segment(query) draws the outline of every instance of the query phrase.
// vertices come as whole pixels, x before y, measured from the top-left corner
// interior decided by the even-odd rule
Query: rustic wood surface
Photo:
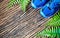
[[[26,12],[24,12],[21,10],[21,6],[20,8],[18,4],[17,4],[8,9],[7,6],[9,2],[9,0],[0,0],[0,38],[36,38],[34,34],[39,31],[40,31],[45,28],[44,23],[49,19],[43,18],[44,17],[40,16],[39,11],[39,9],[35,9],[37,10],[33,9],[31,9],[33,8],[29,5]]]

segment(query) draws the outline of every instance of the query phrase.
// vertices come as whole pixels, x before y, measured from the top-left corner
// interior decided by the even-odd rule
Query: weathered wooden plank
[[[7,9],[7,4],[8,4],[9,0],[5,0],[4,1],[0,3],[1,6],[0,6],[0,11],[2,12],[0,13],[0,38],[34,38],[35,36],[34,36],[35,33],[40,30],[42,30],[44,28],[44,25],[42,26],[42,24],[44,24],[48,19],[46,19],[40,16],[40,14],[39,14],[39,9],[36,10],[35,9],[32,9],[32,7],[29,5],[26,12],[24,12],[20,9],[19,5],[14,6],[9,9]],[[43,27],[43,28],[42,27]]]
[[[7,7],[9,0],[2,0],[4,1],[0,3],[0,9],[1,11],[5,9]]]

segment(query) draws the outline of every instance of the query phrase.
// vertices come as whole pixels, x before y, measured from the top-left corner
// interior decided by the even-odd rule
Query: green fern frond
[[[37,33],[36,36],[39,37],[44,37],[55,38],[60,38],[60,27],[51,27],[47,28],[42,31]]]
[[[8,4],[8,8],[12,7],[14,4],[19,4],[20,5],[22,10],[25,11],[26,11],[26,8],[30,1],[31,0],[10,0],[10,2]]]
[[[37,37],[48,38],[60,38],[60,11],[56,14],[52,17],[52,18],[47,21],[46,26],[50,26],[48,27],[42,31],[37,33],[36,35]]]
[[[28,4],[30,1],[31,0],[23,0],[21,3],[22,10],[26,11],[26,8]]]
[[[8,4],[8,8],[12,7],[14,4],[16,0],[10,0]]]
[[[47,21],[46,25],[56,26],[60,26],[60,11],[56,14],[52,17],[52,18]]]

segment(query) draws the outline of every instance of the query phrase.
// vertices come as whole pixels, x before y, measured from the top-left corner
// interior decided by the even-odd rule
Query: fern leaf
[[[50,26],[48,27],[42,31],[37,33],[36,35],[37,37],[41,37],[46,38],[44,37],[55,38],[60,38],[60,10],[58,13],[54,15],[51,19],[47,21],[46,25]]]
[[[12,7],[14,4],[16,0],[10,0],[10,2],[8,4],[8,8]]]
[[[26,11],[26,8],[30,1],[31,0],[10,0],[9,4],[8,5],[9,8],[13,6],[13,5],[17,3],[18,4],[20,5],[22,10],[25,11]]]
[[[58,26],[60,26],[60,10],[58,13],[54,15],[51,19],[47,21],[46,25]]]
[[[60,27],[50,27],[48,28],[47,28],[42,31],[37,33],[36,36],[39,37],[44,37],[55,38],[59,37],[60,38]]]
[[[30,0],[23,0],[21,4],[22,10],[26,11],[26,8]]]

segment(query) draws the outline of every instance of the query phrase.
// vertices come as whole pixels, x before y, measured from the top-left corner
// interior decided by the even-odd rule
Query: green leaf
[[[56,26],[60,26],[60,11],[56,14],[52,17],[52,18],[47,21],[46,25]]]
[[[17,3],[18,4],[20,5],[22,10],[25,11],[26,11],[26,8],[30,1],[31,0],[10,0],[10,2],[8,4],[8,8],[12,7],[13,5]]]
[[[30,0],[23,0],[21,3],[22,10],[26,11],[26,8]]]
[[[46,26],[49,26],[47,28],[42,31],[37,33],[36,36],[36,37],[40,37],[47,38],[45,37],[54,38],[60,38],[60,11],[57,11],[59,12],[55,14],[52,18],[47,21]]]
[[[59,37],[60,38],[60,27],[49,27],[47,28],[42,31],[37,33],[36,36],[39,37],[47,37],[52,38]]]
[[[14,4],[16,0],[10,0],[10,2],[8,4],[8,8],[12,7]]]

